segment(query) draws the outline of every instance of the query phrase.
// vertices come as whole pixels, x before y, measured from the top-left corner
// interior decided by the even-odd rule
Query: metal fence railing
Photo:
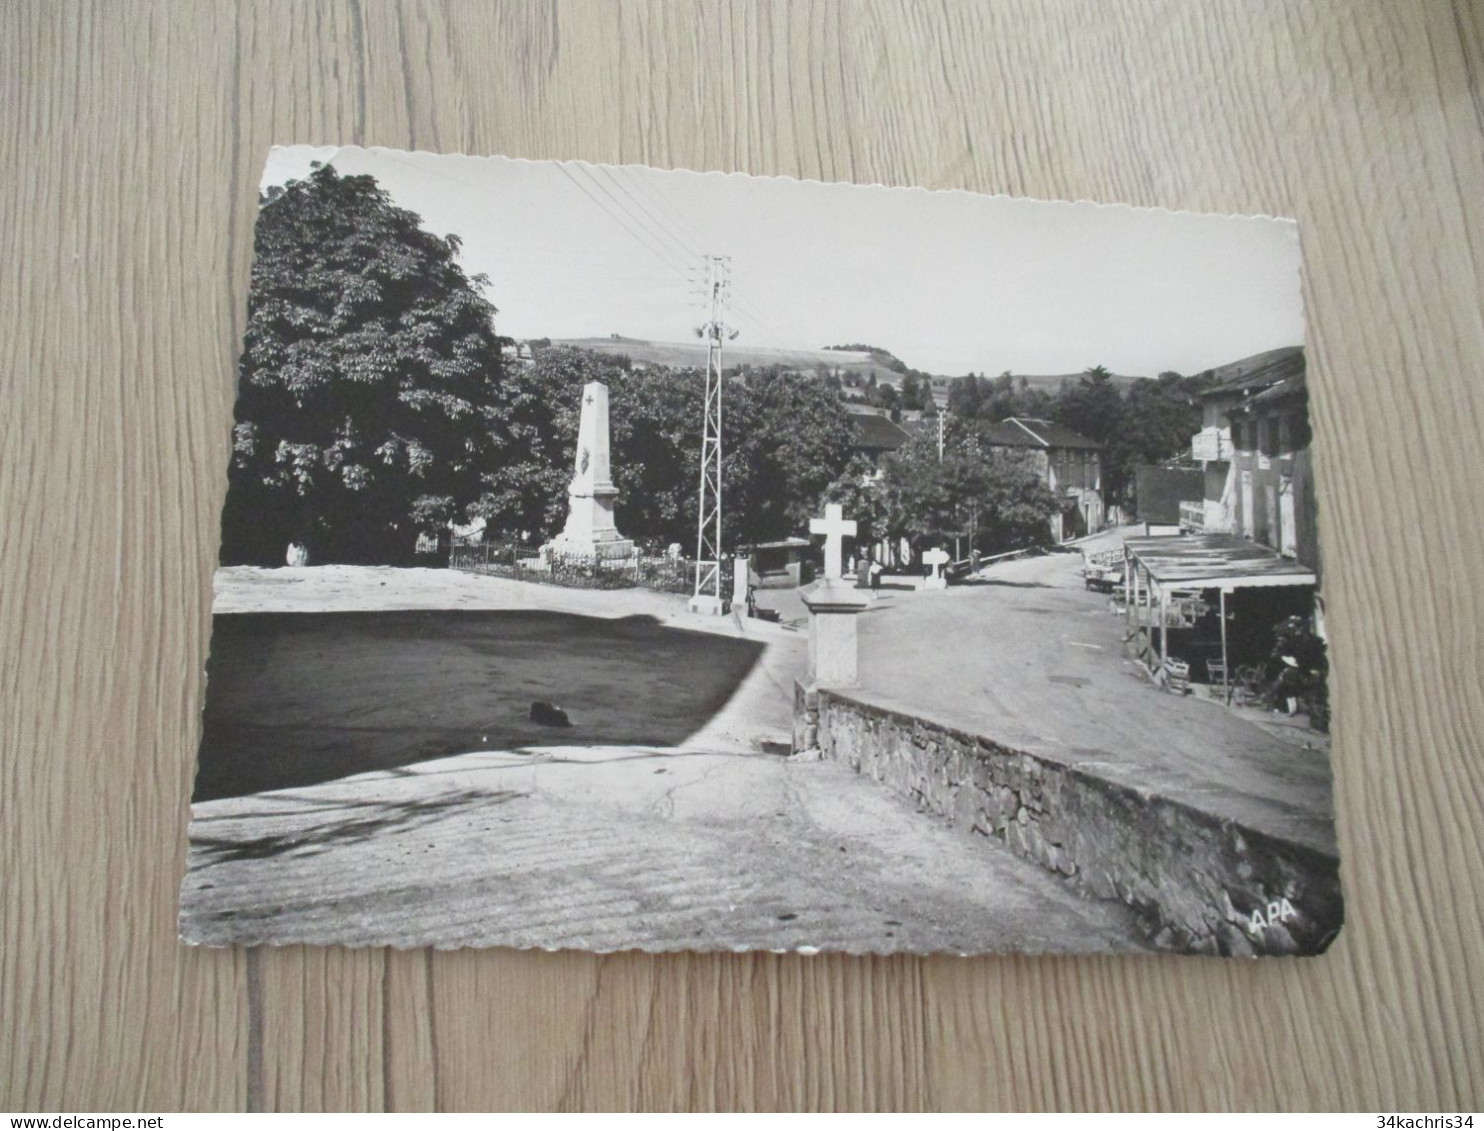
[[[688,595],[694,591],[697,563],[693,560],[661,554],[636,553],[626,558],[605,559],[583,555],[548,553],[529,545],[505,543],[481,543],[472,545],[455,545],[450,549],[449,568],[461,571],[571,588],[610,589],[639,588]],[[722,597],[731,593],[733,567],[730,558],[722,562]]]

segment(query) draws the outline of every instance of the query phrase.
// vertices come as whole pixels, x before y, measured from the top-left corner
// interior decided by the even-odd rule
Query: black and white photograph
[[[233,430],[219,439],[225,491],[180,931],[186,943],[819,953],[1316,955],[1343,924],[1332,796],[1321,506],[1306,373],[1299,228],[1290,220],[615,165],[289,145],[271,150],[262,174]]]

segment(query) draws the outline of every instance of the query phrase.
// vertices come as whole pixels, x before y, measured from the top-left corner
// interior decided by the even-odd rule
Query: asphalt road
[[[1330,852],[1335,851],[1328,741],[1312,732],[1232,712],[1212,700],[1170,694],[1151,685],[1122,651],[1123,620],[1109,612],[1109,598],[1083,589],[1080,555],[1063,553],[1001,563],[983,571],[977,583],[934,592],[884,596],[861,616],[861,695],[1027,751],[1097,768],[1098,772]]]

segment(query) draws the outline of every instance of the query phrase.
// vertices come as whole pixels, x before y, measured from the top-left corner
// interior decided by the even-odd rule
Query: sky
[[[1076,373],[1099,363],[1120,374],[1194,373],[1262,351],[1304,342],[1297,227],[1290,220],[1205,215],[1097,204],[1043,202],[965,192],[836,184],[724,174],[363,149],[275,146],[264,168],[262,188],[308,175],[311,161],[329,162],[344,174],[372,173],[397,204],[418,213],[432,232],[460,236],[465,271],[488,275],[498,332],[519,339],[623,336],[661,341],[695,341],[694,329],[705,319],[705,256],[730,256],[730,301],[724,318],[742,343],[767,349],[814,350],[833,344],[864,343],[888,349],[912,367],[943,375]]]

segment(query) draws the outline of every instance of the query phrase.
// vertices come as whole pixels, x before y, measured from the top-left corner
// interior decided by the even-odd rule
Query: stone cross
[[[922,558],[923,562],[932,568],[932,574],[924,583],[924,588],[946,588],[946,578],[941,575],[941,567],[949,562],[950,556],[946,550],[939,546],[925,552]]]
[[[825,518],[810,519],[810,534],[826,536],[824,577],[828,580],[839,580],[842,576],[843,537],[857,534],[857,521],[844,519],[841,504],[831,503],[825,507]]]

